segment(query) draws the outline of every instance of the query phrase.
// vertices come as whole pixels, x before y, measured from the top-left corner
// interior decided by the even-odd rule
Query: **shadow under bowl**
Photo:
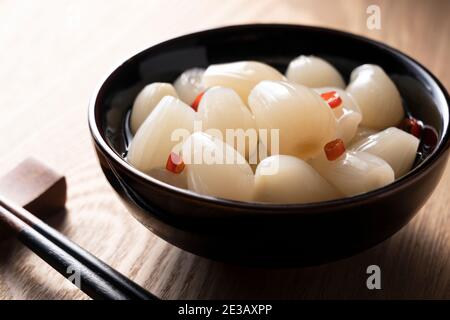
[[[400,52],[376,41],[336,30],[305,26],[272,24],[259,24],[226,27],[190,34],[155,45],[133,56],[112,71],[94,94],[89,109],[89,125],[100,164],[105,176],[134,216],[157,236],[180,248],[204,257],[241,264],[272,266],[300,266],[320,264],[352,255],[381,242],[402,228],[423,205],[438,183],[446,164],[449,144],[449,96],[445,89],[429,71],[417,62]],[[206,67],[211,64],[241,60],[255,60],[265,62],[284,72],[289,62],[300,54],[317,55],[331,62],[347,80],[354,67],[366,63],[378,64],[390,75],[400,91],[407,113],[435,128],[438,135],[438,143],[435,149],[407,174],[388,186],[357,196],[319,203],[283,205],[239,202],[205,196],[171,186],[139,172],[124,160],[127,144],[125,129],[126,116],[138,92],[147,84],[155,81],[172,82],[184,70],[194,67]]]

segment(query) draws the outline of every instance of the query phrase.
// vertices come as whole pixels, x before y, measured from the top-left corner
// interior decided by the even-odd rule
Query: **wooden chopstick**
[[[85,250],[74,243],[31,213],[0,195],[0,220],[9,230],[13,232],[18,239],[66,278],[73,277],[75,271],[80,279],[80,289],[94,299],[123,300],[153,300],[157,298],[153,295],[100,260]]]

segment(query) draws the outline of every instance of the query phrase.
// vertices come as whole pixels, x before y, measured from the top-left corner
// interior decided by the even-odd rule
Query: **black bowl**
[[[104,174],[135,217],[157,235],[176,246],[193,253],[210,258],[243,264],[280,266],[318,264],[355,254],[388,238],[405,225],[423,205],[438,183],[446,164],[449,141],[449,95],[438,80],[419,63],[398,51],[378,42],[348,33],[328,29],[292,25],[262,24],[234,26],[204,31],[169,40],[138,53],[113,70],[95,93],[89,108],[89,123],[96,151]],[[354,67],[366,63],[378,64],[389,74],[398,86],[408,113],[435,128],[438,134],[438,146],[406,175],[386,187],[362,195],[325,202],[296,205],[282,205],[238,202],[205,196],[171,186],[141,173],[126,162],[122,156],[126,153],[127,139],[125,130],[126,116],[137,93],[147,84],[154,81],[173,81],[182,71],[192,67],[205,67],[214,63],[242,60],[255,60],[265,62],[284,72],[289,61],[300,54],[313,54],[329,60],[347,78]]]

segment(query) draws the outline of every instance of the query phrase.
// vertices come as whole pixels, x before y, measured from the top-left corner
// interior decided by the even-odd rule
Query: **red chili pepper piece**
[[[432,127],[427,125],[425,125],[422,130],[422,134],[421,138],[423,146],[423,149],[426,149],[426,151],[433,151],[436,146],[437,145],[439,140],[437,131]]]
[[[205,92],[203,92],[198,95],[197,96],[191,106],[196,112],[198,108],[198,107],[203,96]]]
[[[176,174],[178,174],[182,172],[184,170],[185,166],[185,165],[181,157],[181,156],[174,152],[171,152],[166,163],[166,169]]]
[[[324,149],[326,156],[329,161],[332,161],[337,159],[346,151],[345,146],[343,140],[339,139],[336,139],[332,141],[327,143],[324,147]]]
[[[334,108],[338,107],[342,104],[342,100],[339,95],[336,91],[331,91],[321,94],[321,96],[326,102],[327,102],[330,107],[334,109]]]

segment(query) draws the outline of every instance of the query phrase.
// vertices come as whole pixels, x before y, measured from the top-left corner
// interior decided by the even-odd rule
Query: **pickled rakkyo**
[[[221,140],[202,132],[196,132],[189,137],[182,146],[182,156],[185,166],[188,188],[193,191],[206,195],[235,200],[245,201],[249,201],[253,200],[254,188],[254,174],[246,160],[231,146],[225,143]]]
[[[171,84],[165,83],[153,83],[144,87],[140,92],[136,98],[133,105],[132,110],[130,121],[130,127],[133,134],[135,134],[140,126],[164,96],[169,96],[178,97],[176,92],[174,88]]]
[[[381,130],[389,127],[398,125],[400,121],[405,117],[400,95],[397,88],[393,82],[380,66],[366,64],[354,69],[351,75],[350,82],[346,90],[355,100],[362,112],[362,118],[361,125],[372,129]]]
[[[279,130],[279,154],[291,155],[306,159],[311,158],[319,154],[325,143],[335,137],[336,131],[336,119],[331,109],[321,97],[314,91],[304,86],[280,81],[262,81],[253,89],[249,97],[249,105],[255,117],[258,129],[275,130]]]
[[[204,69],[200,68],[193,68],[185,71],[175,80],[174,85],[178,95],[182,101],[189,105],[193,103],[196,97],[205,90],[202,80]]]
[[[332,108],[336,118],[339,118],[342,114],[343,116],[344,111],[351,111],[356,112],[361,114],[361,111],[355,100],[344,90],[336,87],[332,87],[326,86],[328,87],[324,87],[314,88],[313,90],[320,94],[323,94],[329,92],[336,92],[338,95],[342,100],[342,102],[340,106],[333,108]]]
[[[339,72],[329,63],[323,59],[313,56],[307,56],[301,55],[290,62],[286,72],[286,76],[289,81],[314,88],[331,86],[332,87],[345,88],[345,83]]]
[[[261,81],[266,80],[283,80],[284,76],[274,68],[264,63],[253,61],[241,61],[236,62],[212,65],[207,68],[203,76],[203,83],[206,87],[221,86],[230,88],[236,91],[240,96],[244,103],[246,103],[251,90]]]
[[[364,193],[388,185],[411,170],[416,158],[420,138],[424,140],[423,125],[419,119],[405,118],[401,97],[394,83],[380,66],[366,64],[353,70],[347,88],[337,69],[324,59],[312,56],[300,56],[289,63],[285,76],[271,66],[257,61],[242,61],[211,65],[207,69],[193,68],[182,72],[173,84],[156,82],[146,86],[135,99],[130,118],[130,126],[134,136],[129,147],[127,158],[130,164],[150,176],[176,187],[189,189],[200,194],[233,200],[275,203],[307,203],[335,199]],[[400,122],[402,130],[395,128]]]
[[[387,162],[380,158],[369,153],[356,151],[345,152],[335,160],[328,160],[323,154],[311,161],[311,165],[317,170],[319,174],[343,194],[349,196],[360,194],[382,187],[394,181],[394,171]]]
[[[353,138],[350,143],[353,144],[354,144],[368,137],[369,136],[378,132],[377,130],[372,129],[361,126],[359,126]]]
[[[338,88],[330,87],[314,88],[314,90],[320,94],[326,100],[327,95],[333,94],[339,99],[339,103],[335,106],[336,105],[330,105],[337,120],[337,128],[336,137],[342,139],[345,144],[349,144],[355,135],[357,131],[362,118],[361,112],[358,106],[352,97],[343,90]]]
[[[336,137],[342,139],[345,144],[349,144],[352,140],[357,132],[358,126],[362,118],[361,114],[353,111],[344,110],[343,114],[337,121],[337,128]]]
[[[150,115],[146,118],[144,122],[137,131],[130,145],[127,157],[130,164],[142,171],[148,173],[151,169],[158,168],[165,168],[168,157],[173,148],[178,144],[182,142],[182,136],[183,132],[187,137],[193,130],[195,113],[191,107],[187,105],[177,98],[169,96],[165,96],[158,104]],[[178,135],[172,135],[178,133]]]
[[[371,135],[351,146],[351,150],[368,152],[385,160],[393,168],[396,178],[400,177],[405,174],[411,169],[414,162],[419,144],[419,139],[412,135],[394,127],[392,127],[375,134]]]
[[[207,90],[201,98],[196,115],[196,120],[201,122],[203,130],[210,130],[209,134],[222,138],[224,142],[228,143],[240,152],[244,156],[248,157],[255,152],[258,142],[258,134],[254,117],[237,93],[233,89],[221,87],[214,87]]]
[[[334,199],[339,197],[339,192],[322,177],[306,162],[296,157],[283,155],[276,155],[266,158],[258,164],[255,175],[255,200],[263,202],[282,203],[304,203],[322,201]]]

